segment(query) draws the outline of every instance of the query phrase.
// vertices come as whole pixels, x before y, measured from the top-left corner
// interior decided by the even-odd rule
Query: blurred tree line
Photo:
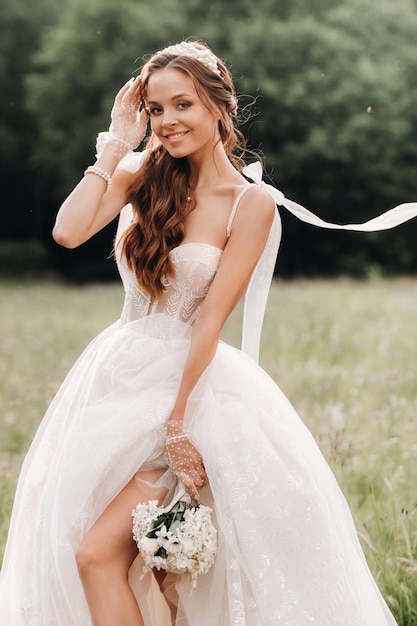
[[[114,224],[76,251],[61,250],[51,240],[50,232],[58,206],[94,158],[96,132],[108,129],[110,108],[116,91],[141,65],[148,54],[188,37],[204,40],[230,64],[243,107],[255,99],[251,117],[243,126],[251,147],[262,151],[269,177],[286,194],[331,221],[346,222],[363,221],[401,202],[417,199],[417,91],[414,86],[417,69],[417,57],[414,50],[417,27],[417,0],[260,0],[154,0],[146,2],[135,0],[38,0],[28,8],[26,0],[3,0],[0,9],[0,79],[1,91],[0,142],[2,210],[0,237],[0,272],[15,272],[47,266],[78,279],[98,279],[115,277],[114,261],[108,259]],[[329,232],[302,225],[289,215],[283,215],[284,238],[279,260],[279,275],[365,275],[376,268],[387,274],[416,272],[417,266],[415,247],[417,220],[389,233],[363,235]]]

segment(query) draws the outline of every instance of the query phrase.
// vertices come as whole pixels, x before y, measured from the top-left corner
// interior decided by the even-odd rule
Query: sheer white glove
[[[138,147],[145,136],[148,122],[148,115],[144,109],[139,111],[141,101],[140,82],[140,76],[135,79],[132,79],[125,84],[116,95],[111,114],[111,122],[108,133],[100,133],[97,139],[96,150],[98,157],[107,143],[112,142],[117,148],[117,155],[119,159],[123,158],[127,153]]]
[[[186,433],[182,430],[182,422],[174,421],[168,421],[167,426],[166,448],[169,464],[179,482],[181,482],[191,497],[197,500],[199,496],[198,495],[197,487],[202,487],[206,481],[206,474],[202,458],[200,454],[194,446]]]
[[[122,87],[116,96],[111,113],[111,124],[109,129],[110,135],[114,136],[121,140],[127,144],[131,145],[133,149],[137,148],[145,136],[148,120],[148,116],[144,109],[139,113],[139,107],[141,103],[141,81],[140,76],[129,81]]]

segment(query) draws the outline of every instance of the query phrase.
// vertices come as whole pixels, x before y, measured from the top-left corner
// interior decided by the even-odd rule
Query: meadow
[[[348,280],[275,282],[271,291],[264,327],[260,363],[280,385],[314,435],[333,470],[351,506],[360,538],[372,571],[400,626],[417,626],[417,462],[417,361],[417,279],[376,279],[360,282]],[[0,283],[0,398],[0,557],[3,551],[14,490],[21,462],[38,423],[64,376],[83,348],[95,334],[118,317],[123,297],[122,288],[117,284],[76,287],[50,282]],[[239,346],[240,308],[226,324],[224,339]]]

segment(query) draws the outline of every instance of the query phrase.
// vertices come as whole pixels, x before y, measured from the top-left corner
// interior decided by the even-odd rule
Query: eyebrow
[[[174,101],[181,98],[186,97],[191,98],[192,96],[191,94],[183,93],[182,94],[178,94],[173,96],[170,101]],[[158,104],[158,102],[153,100],[148,100],[148,104]]]

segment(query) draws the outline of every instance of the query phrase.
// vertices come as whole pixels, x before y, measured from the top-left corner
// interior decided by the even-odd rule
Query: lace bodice
[[[161,313],[187,324],[192,324],[196,318],[215,274],[222,255],[222,250],[211,245],[202,243],[189,243],[178,246],[171,251],[171,256],[175,271],[175,276],[167,280],[165,292],[156,300],[152,301],[147,293],[141,290],[137,283],[136,278],[127,265],[123,258],[119,264],[119,268],[125,287],[125,300],[121,318],[122,324],[156,313]]]
[[[164,293],[156,300],[151,300],[148,294],[139,287],[135,276],[128,266],[125,258],[121,257],[119,248],[116,243],[116,259],[125,290],[125,300],[121,318],[122,323],[127,323],[154,314],[161,313],[191,326],[194,322],[216,273],[223,251],[219,248],[210,244],[189,242],[180,245],[171,250],[171,258],[175,271],[175,276],[167,278]],[[119,241],[122,234],[132,221],[132,210],[130,204],[123,209],[120,218],[116,241]],[[247,189],[243,188],[236,198],[230,216],[226,235],[230,236],[231,226],[239,199]]]

